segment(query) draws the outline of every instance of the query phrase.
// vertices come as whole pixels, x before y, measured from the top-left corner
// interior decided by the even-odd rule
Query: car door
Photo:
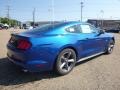
[[[100,32],[101,30],[94,27],[95,26],[90,25],[90,27],[92,31],[94,42],[96,45],[95,49],[95,53],[99,53],[104,52],[106,43],[106,38],[104,36],[104,32],[102,30],[102,33]]]
[[[103,42],[101,38],[100,37],[100,36],[96,30],[95,31],[95,27],[94,29],[91,25],[87,24],[82,24],[80,25],[81,29],[82,32],[81,32],[79,40],[78,39],[81,49],[82,53],[81,54],[81,58],[82,58],[96,54],[102,51],[102,46],[103,48],[102,42]],[[82,40],[81,38],[82,36]]]

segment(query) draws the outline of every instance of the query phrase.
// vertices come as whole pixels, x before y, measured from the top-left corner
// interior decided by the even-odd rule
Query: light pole
[[[85,4],[83,2],[79,3],[81,4],[81,21],[82,23],[83,15],[83,6],[84,8],[83,4]]]
[[[51,3],[50,8],[48,10],[49,14],[50,12],[50,16],[51,20],[50,18],[50,24],[54,24],[54,16],[55,18],[54,11],[54,0],[52,0]]]
[[[55,13],[54,6],[54,2],[55,4],[54,0],[52,0],[52,22],[54,25],[54,16],[55,18],[54,11]]]
[[[103,26],[105,25],[103,25],[104,21],[104,17],[103,19],[104,15],[104,11],[102,10],[100,11],[101,15],[101,27],[103,30]]]
[[[35,26],[35,15],[36,9],[34,7],[33,12],[33,29]]]
[[[6,7],[7,11],[6,17],[8,18],[8,25],[10,25],[10,1],[12,0],[7,0],[7,9]]]
[[[48,15],[51,20],[49,20],[49,23],[52,24],[51,14],[52,12],[51,8],[49,9],[48,10],[49,15]]]
[[[10,13],[9,15],[10,10],[10,6],[8,4],[7,9],[7,17],[9,20],[10,17]]]

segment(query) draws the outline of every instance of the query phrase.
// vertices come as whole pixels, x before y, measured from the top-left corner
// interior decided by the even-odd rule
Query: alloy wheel
[[[59,54],[56,64],[56,70],[58,74],[63,75],[67,74],[68,73],[74,68],[76,61],[76,52],[75,54],[74,50],[70,49],[66,49],[64,50]]]
[[[60,69],[66,71],[67,72],[68,71],[73,67],[75,60],[72,54],[72,52],[67,52],[63,54],[60,59],[61,63],[60,65]]]

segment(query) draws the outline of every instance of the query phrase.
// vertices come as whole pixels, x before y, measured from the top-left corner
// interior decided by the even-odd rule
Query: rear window
[[[46,24],[41,26],[40,26],[31,30],[26,31],[25,33],[35,33],[45,31],[47,31],[52,29],[56,26],[53,24]]]
[[[81,33],[81,29],[80,25],[76,25],[72,26],[66,29],[67,32],[74,33]]]
[[[29,30],[23,33],[30,33],[28,34],[33,33],[39,33],[45,31],[43,32],[47,31],[52,30],[56,28],[58,28],[64,25],[66,23],[57,23],[53,24],[46,24],[38,27],[31,30]]]

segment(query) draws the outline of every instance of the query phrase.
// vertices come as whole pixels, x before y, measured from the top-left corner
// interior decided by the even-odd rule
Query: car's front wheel
[[[106,51],[106,54],[111,54],[113,51],[114,45],[115,43],[112,39],[109,43],[108,47]]]
[[[65,75],[69,73],[74,67],[76,62],[76,54],[74,50],[72,49],[64,49],[64,50],[60,52],[60,55],[59,53],[56,63],[55,67],[56,65],[55,69],[56,67],[56,72],[60,75]]]

